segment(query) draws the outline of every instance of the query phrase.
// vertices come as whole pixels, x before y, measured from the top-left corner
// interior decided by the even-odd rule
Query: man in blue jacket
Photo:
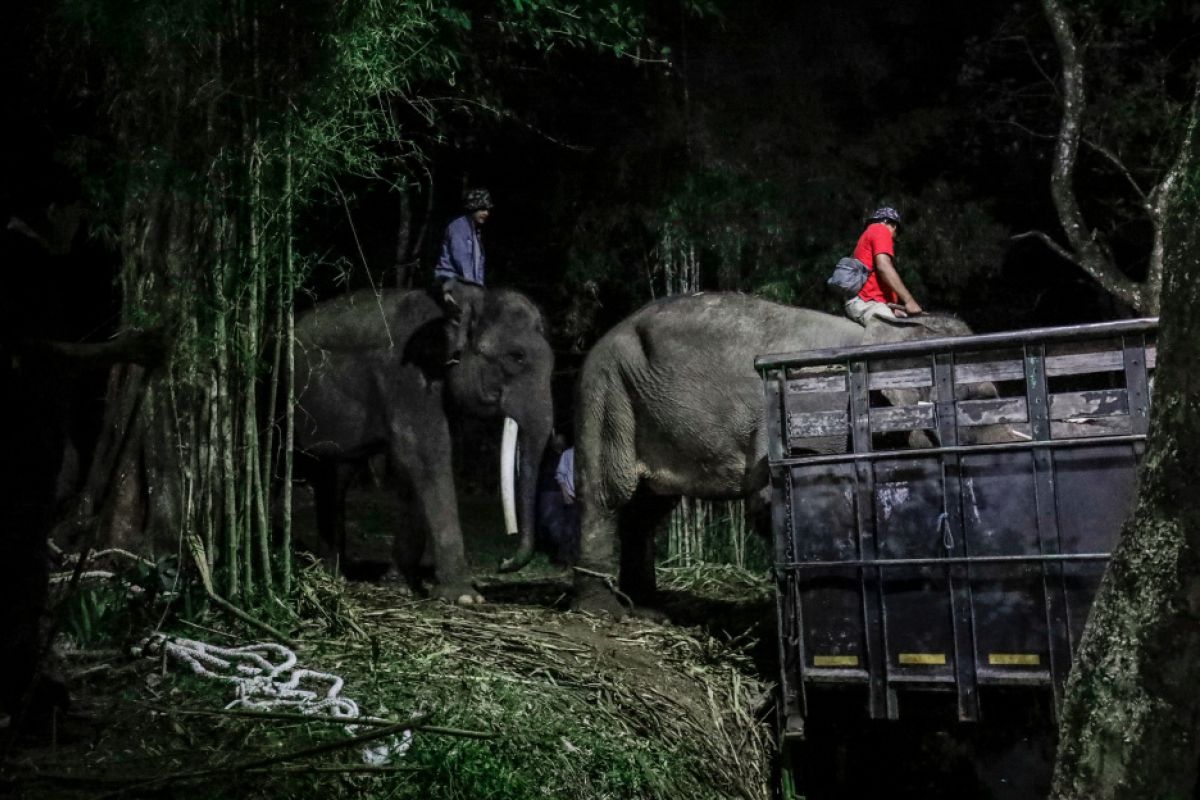
[[[485,262],[480,230],[488,218],[493,206],[488,189],[476,188],[465,192],[463,202],[464,214],[452,220],[446,229],[439,259],[434,271],[434,276],[448,323],[448,365],[456,364],[460,353],[466,344],[471,323],[479,310],[483,295]]]

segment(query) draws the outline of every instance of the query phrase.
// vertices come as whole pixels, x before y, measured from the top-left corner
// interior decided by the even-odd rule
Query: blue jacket
[[[463,215],[453,220],[447,227],[442,245],[440,257],[434,271],[435,277],[440,278],[453,277],[463,281],[484,286],[484,254],[478,231],[469,215]]]

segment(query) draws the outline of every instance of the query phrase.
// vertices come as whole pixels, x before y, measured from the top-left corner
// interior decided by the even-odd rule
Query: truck
[[[911,703],[954,702],[959,721],[980,721],[987,710],[980,696],[994,686],[1051,692],[1056,708],[1107,560],[1134,502],[1137,468],[1146,444],[1155,357],[1156,319],[1130,320],[763,356],[756,359],[766,405],[778,633],[781,744],[803,738],[811,693],[840,689],[848,702],[863,703],[871,719],[896,720]]]

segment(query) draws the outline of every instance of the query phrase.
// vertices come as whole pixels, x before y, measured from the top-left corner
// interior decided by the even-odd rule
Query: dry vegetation
[[[401,597],[394,587],[342,583],[310,568],[299,583],[302,617],[293,621],[301,664],[345,677],[344,694],[355,699],[364,712],[414,729],[412,747],[385,767],[367,767],[344,725],[297,717],[268,718],[220,711],[233,695],[227,685],[194,677],[160,659],[131,659],[122,648],[75,650],[63,659],[75,699],[74,710],[49,743],[8,755],[0,788],[30,798],[167,796],[207,797],[506,798],[767,798],[770,784],[769,687],[753,677],[747,659],[704,633],[641,621],[618,622],[538,607],[503,604],[465,610]],[[245,643],[255,638],[228,626],[223,618],[209,616],[176,626],[174,633],[219,644]],[[388,728],[360,726],[353,736],[386,734]]]

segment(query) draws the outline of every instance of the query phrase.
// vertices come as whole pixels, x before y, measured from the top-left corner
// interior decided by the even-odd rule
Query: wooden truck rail
[[[829,684],[863,685],[871,718],[897,718],[900,694],[912,690],[954,691],[961,720],[980,718],[980,686],[1050,686],[1057,702],[1105,563],[1132,503],[1136,469],[1146,439],[1156,320],[1146,319],[759,357],[755,365],[764,379],[775,549],[784,733],[802,731],[808,690]]]

